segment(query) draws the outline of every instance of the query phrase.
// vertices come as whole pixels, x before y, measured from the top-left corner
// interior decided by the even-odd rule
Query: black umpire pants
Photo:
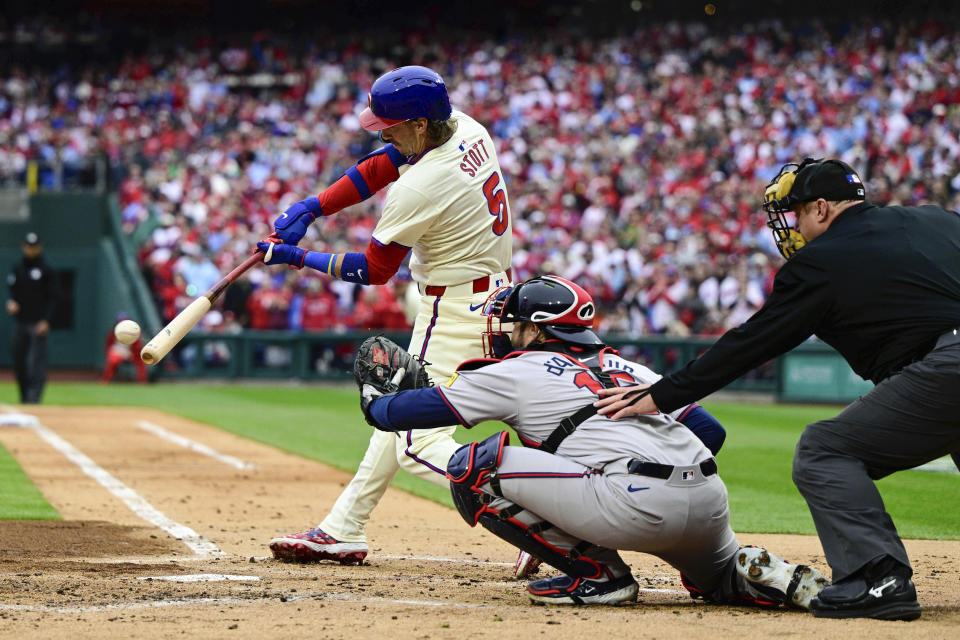
[[[949,333],[941,337],[936,347],[923,358],[882,382],[835,417],[808,425],[797,444],[793,468],[794,482],[807,502],[835,582],[850,576],[874,560],[889,556],[909,567],[910,563],[905,549],[874,482],[894,472],[912,468],[960,450],[960,336]],[[956,495],[943,498],[954,503],[943,508],[957,509]]]
[[[24,404],[34,404],[40,402],[47,377],[48,339],[48,334],[39,337],[36,333],[36,323],[25,323],[17,322],[14,329],[12,343],[14,367],[20,394],[20,402]]]

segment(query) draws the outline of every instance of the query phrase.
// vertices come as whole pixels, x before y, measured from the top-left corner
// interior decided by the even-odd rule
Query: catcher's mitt
[[[379,426],[370,415],[369,407],[374,399],[403,390],[426,387],[431,385],[423,362],[392,341],[382,336],[375,336],[365,340],[357,350],[353,372],[356,381],[361,392],[361,408],[368,423],[375,427]]]

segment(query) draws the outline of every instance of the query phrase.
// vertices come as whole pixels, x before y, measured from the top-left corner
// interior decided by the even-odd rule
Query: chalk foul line
[[[182,542],[198,556],[203,557],[220,556],[225,555],[215,545],[188,527],[172,520],[151,505],[132,489],[97,464],[67,441],[38,421],[28,427],[33,430],[45,441],[75,464],[85,473],[126,504],[137,516],[162,530]],[[0,409],[10,411],[8,407],[0,405]]]
[[[148,421],[141,420],[137,422],[137,427],[190,450],[210,457],[218,461],[240,470],[253,470],[256,466],[232,456],[220,453],[209,446],[196,442]]]

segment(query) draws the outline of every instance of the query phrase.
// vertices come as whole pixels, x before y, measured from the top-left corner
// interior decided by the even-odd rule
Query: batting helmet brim
[[[368,107],[359,116],[359,122],[362,128],[368,131],[378,132],[401,123],[406,120],[397,120],[382,118],[374,114],[372,110]]]

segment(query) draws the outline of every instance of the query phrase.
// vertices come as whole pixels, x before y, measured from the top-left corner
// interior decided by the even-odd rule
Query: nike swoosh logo
[[[358,268],[357,271],[358,276],[361,280],[363,278],[362,269],[363,268]]]
[[[280,217],[282,218],[286,218],[287,217],[287,213],[281,213]]]
[[[469,305],[470,312],[471,311],[476,311],[476,310],[481,308],[485,303],[486,302],[482,303],[478,304],[480,305]]]
[[[632,485],[628,485],[628,491],[631,492],[635,492],[648,489],[651,487],[633,487]]]

